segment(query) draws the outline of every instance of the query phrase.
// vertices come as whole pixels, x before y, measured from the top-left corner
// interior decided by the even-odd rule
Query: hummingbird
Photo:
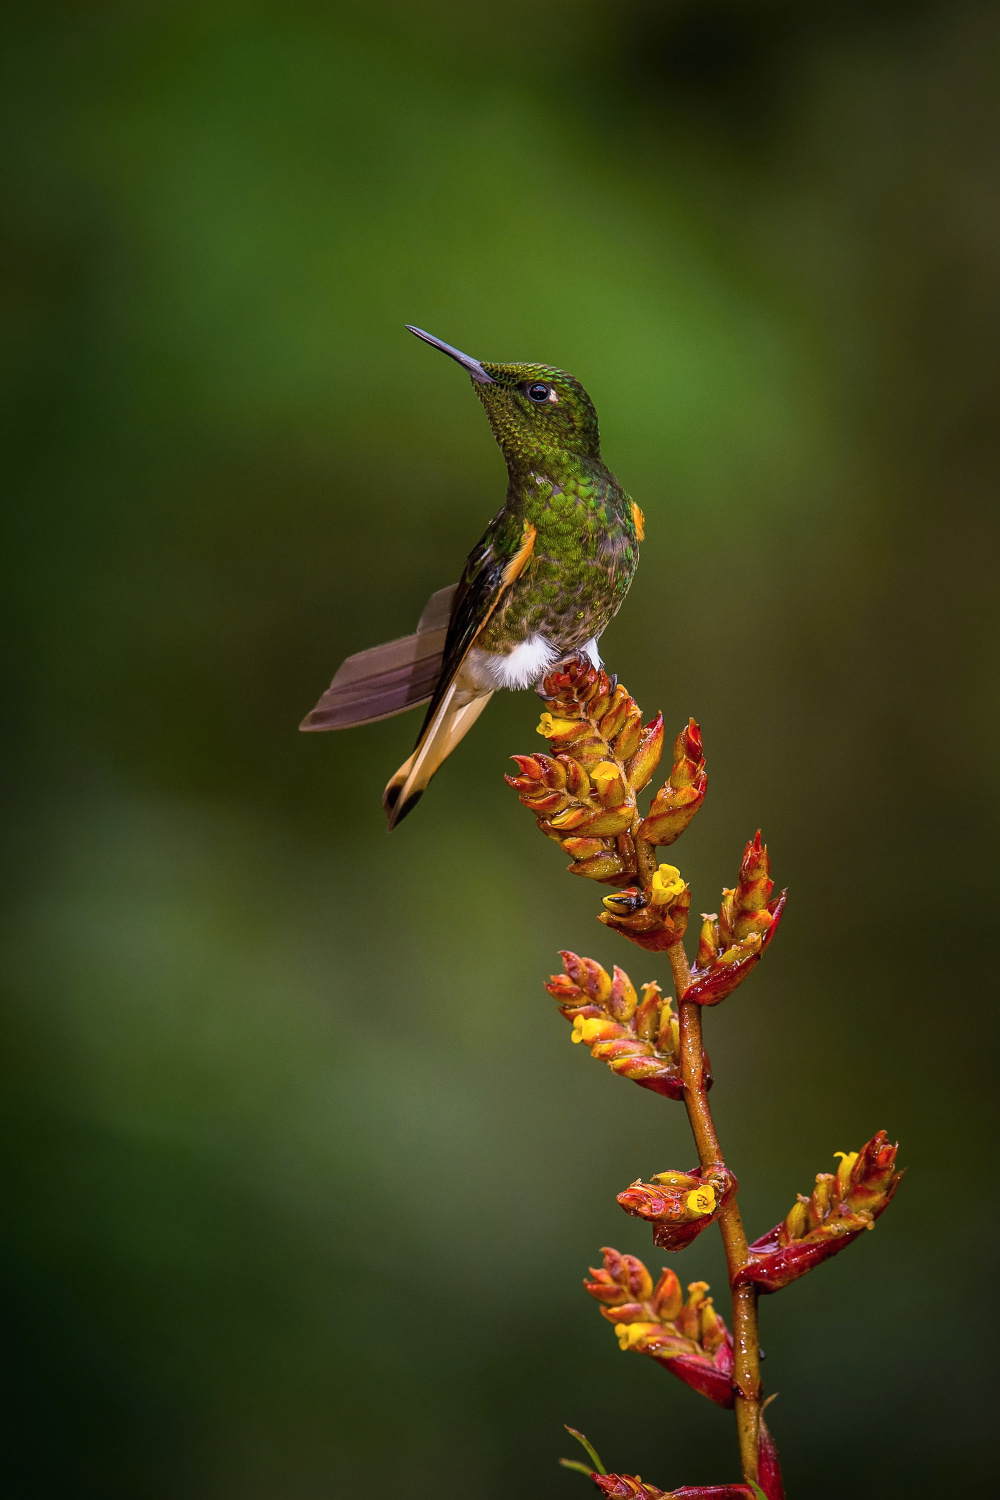
[[[412,810],[438,768],[463,738],[497,689],[524,689],[538,685],[558,663],[576,655],[601,666],[597,641],[624,601],[636,569],[644,527],[642,512],[601,459],[597,414],[587,392],[572,375],[544,364],[481,362],[420,329],[407,325],[408,331],[456,361],[467,371],[508,467],[506,500],[469,555],[459,582],[433,594],[418,621],[416,633],[346,658],[329,688],[299,727],[308,732],[368,724],[426,703],[428,708],[413,752],[390,780],[382,799],[390,831]]]

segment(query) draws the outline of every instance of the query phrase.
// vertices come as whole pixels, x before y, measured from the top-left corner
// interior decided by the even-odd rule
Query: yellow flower
[[[651,884],[651,898],[654,905],[670,905],[685,892],[686,885],[677,868],[668,864],[661,864],[653,876]]]
[[[574,1020],[571,1041],[575,1043],[583,1042],[589,1045],[595,1038],[604,1023],[601,1018],[595,1017],[577,1016]]]
[[[605,761],[600,763],[589,772],[591,781],[597,783],[601,792],[605,791],[608,784],[619,778],[620,774],[618,766],[611,762]]]
[[[574,720],[554,717],[550,712],[542,712],[536,731],[540,736],[551,738],[565,733],[571,728],[576,727],[578,721]]]
[[[837,1185],[840,1196],[844,1196],[848,1190],[852,1170],[858,1158],[859,1152],[844,1152],[838,1151],[833,1154],[841,1159],[836,1175]]]
[[[638,1322],[627,1324],[618,1323],[614,1325],[621,1351],[626,1351],[642,1340],[645,1335],[656,1328],[656,1324]]]
[[[686,1205],[691,1212],[709,1214],[714,1211],[716,1204],[716,1197],[714,1189],[709,1183],[688,1193],[685,1199]]]

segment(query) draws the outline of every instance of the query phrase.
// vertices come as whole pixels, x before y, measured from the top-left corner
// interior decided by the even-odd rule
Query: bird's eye
[[[541,382],[536,382],[531,384],[527,388],[527,396],[534,402],[539,404],[548,400],[551,392],[550,386]]]

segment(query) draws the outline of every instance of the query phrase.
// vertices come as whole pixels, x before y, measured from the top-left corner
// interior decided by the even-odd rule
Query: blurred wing
[[[458,585],[452,585],[435,593],[423,609],[416,634],[363,651],[345,660],[325,693],[299,727],[305,732],[357,726],[387,718],[430,700],[441,677],[450,614]]]

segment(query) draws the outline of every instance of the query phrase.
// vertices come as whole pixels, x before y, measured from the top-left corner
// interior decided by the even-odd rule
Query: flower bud
[[[750,1262],[737,1273],[736,1284],[752,1282],[764,1292],[774,1292],[796,1280],[824,1260],[840,1252],[864,1231],[871,1229],[896,1192],[903,1173],[895,1171],[897,1146],[889,1145],[885,1131],[880,1131],[857,1153],[837,1153],[841,1160],[837,1173],[817,1173],[815,1188],[809,1198],[801,1195],[784,1220],[750,1246]]]
[[[707,779],[700,730],[692,718],[688,725],[677,737],[674,747],[674,764],[669,778],[654,799],[647,816],[639,826],[638,836],[655,845],[666,845],[675,841],[690,823],[703,802],[707,789]]]
[[[599,851],[576,859],[572,847],[579,841],[566,839],[562,844],[564,851],[571,854],[576,861],[567,867],[568,872],[578,876],[612,884],[634,873],[634,859],[622,856],[613,839],[601,839]]]
[[[641,712],[633,702],[623,725],[616,738],[615,746],[617,754],[626,762],[630,761],[638,749],[642,736],[642,725]]]
[[[707,914],[702,913],[703,918],[695,964],[696,969],[708,969],[718,958],[720,950],[720,938],[718,917],[715,913]]]
[[[708,1169],[699,1168],[688,1173],[672,1170],[656,1174],[649,1183],[638,1179],[616,1196],[620,1206],[633,1216],[646,1219],[652,1225],[654,1245],[672,1251],[683,1249],[716,1218],[736,1181],[724,1166],[718,1164]]]
[[[643,1000],[635,1015],[634,1024],[636,1035],[644,1041],[652,1043],[659,1036],[660,1026],[660,997],[658,985],[653,984],[643,987]]]
[[[664,732],[663,713],[659,713],[642,731],[637,749],[627,762],[625,771],[633,788],[637,793],[646,786],[654,773],[662,754]]]
[[[576,800],[583,801],[590,795],[591,789],[590,780],[586,772],[578,762],[570,756],[564,754],[557,757],[558,762],[565,772],[565,788],[568,794]]]
[[[678,1027],[670,1001],[664,999],[655,981],[643,986],[641,1002],[627,973],[616,965],[613,978],[594,960],[583,958],[567,950],[561,953],[564,973],[552,976],[545,987],[556,1000],[563,1016],[573,1024],[572,1041],[586,1045],[595,1059],[605,1062],[614,1072],[666,1097],[681,1099],[684,1093],[680,1064]],[[709,1060],[703,1053],[703,1069],[707,1088],[712,1082]]]
[[[691,1282],[686,1301],[675,1273],[664,1270],[656,1287],[642,1262],[605,1247],[603,1268],[592,1268],[584,1287],[601,1305],[602,1316],[614,1326],[621,1350],[645,1354],[685,1383],[722,1407],[733,1407],[733,1337],[711,1303],[706,1282]]]
[[[769,860],[758,829],[754,839],[747,846],[741,866],[738,885],[734,894],[733,935],[736,942],[741,942],[752,933],[764,934],[773,922],[767,903],[774,884],[769,877]]]
[[[628,1302],[643,1303],[653,1295],[653,1285],[652,1278],[643,1262],[636,1257],[626,1254],[621,1254],[611,1247],[603,1247],[604,1264],[602,1268],[589,1268],[594,1281],[584,1283],[588,1292],[609,1306],[620,1305]]]
[[[734,990],[756,966],[776,931],[785,902],[785,893],[772,901],[768,900],[773,884],[769,877],[769,859],[759,831],[745,847],[737,886],[723,891],[718,918],[713,914],[704,915],[697,956],[692,971],[692,982],[683,998],[704,1005],[716,1005]]]
[[[612,1016],[617,1022],[626,1023],[631,1020],[638,1006],[638,997],[634,986],[628,976],[619,966],[615,965],[614,976],[607,1008]]]
[[[660,1322],[665,1323],[675,1320],[685,1304],[679,1279],[671,1269],[664,1269],[651,1297],[652,1307]]]

